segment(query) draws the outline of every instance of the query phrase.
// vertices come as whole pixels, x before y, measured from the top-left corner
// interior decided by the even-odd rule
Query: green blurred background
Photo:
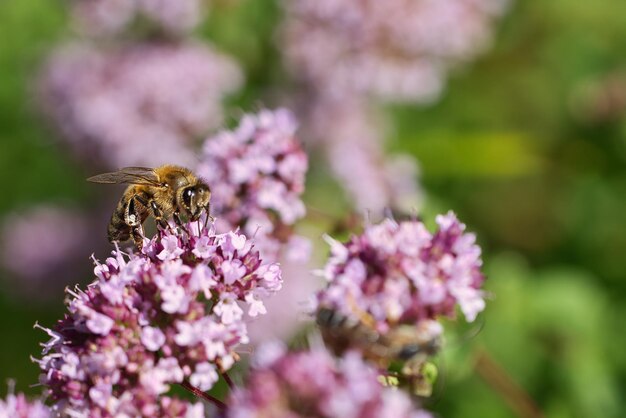
[[[484,249],[488,291],[493,294],[483,317],[483,329],[473,338],[460,338],[445,351],[440,361],[440,381],[430,406],[444,417],[508,417],[526,409],[532,417],[536,408],[549,417],[626,417],[626,334],[623,322],[626,318],[626,59],[626,3],[622,0],[599,0],[591,2],[519,0],[497,27],[494,48],[453,75],[440,102],[431,106],[398,106],[389,109],[395,124],[390,150],[411,152],[420,162],[426,195],[424,218],[453,209],[477,236]],[[84,183],[85,173],[53,140],[54,133],[38,114],[31,85],[49,48],[70,35],[64,10],[59,2],[3,0],[0,9],[0,216],[43,202],[69,203],[87,208],[95,193]],[[239,60],[249,80],[244,91],[233,100],[232,107],[255,110],[263,93],[281,82],[283,75],[271,35],[280,17],[276,4],[268,0],[219,1],[199,33]],[[37,320],[48,326],[64,312],[61,291],[56,304],[45,305],[11,293],[11,279],[0,280],[0,380],[17,379],[17,389],[35,395],[38,369],[28,358],[37,354],[44,334],[31,328]],[[327,187],[313,165],[311,198],[317,201]]]

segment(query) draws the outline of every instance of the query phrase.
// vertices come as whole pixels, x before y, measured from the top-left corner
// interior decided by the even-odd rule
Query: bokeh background
[[[380,100],[375,111],[384,115],[384,141],[374,147],[382,155],[403,154],[414,158],[409,187],[416,197],[408,204],[431,224],[435,214],[453,209],[476,235],[483,248],[490,302],[476,325],[453,337],[438,360],[441,375],[429,407],[444,417],[500,417],[517,416],[578,417],[620,417],[626,415],[626,276],[626,24],[626,4],[621,0],[599,0],[592,2],[517,0],[490,24],[491,39],[473,56],[447,68],[441,91],[415,100]],[[0,1],[0,219],[3,225],[0,283],[0,380],[17,379],[17,389],[35,395],[38,369],[28,356],[38,355],[45,336],[31,326],[37,321],[49,326],[63,314],[63,287],[89,282],[92,252],[102,258],[110,250],[104,238],[105,225],[117,193],[85,183],[85,177],[114,166],[116,162],[73,147],[52,116],[58,97],[42,99],[41,78],[50,56],[58,46],[81,38],[62,2]],[[208,134],[221,126],[231,126],[242,113],[279,105],[301,108],[313,92],[285,70],[284,46],[277,31],[285,18],[284,7],[272,0],[213,0],[208,15],[192,30],[193,42],[208,44],[238,64],[241,73],[223,102],[223,120],[205,126]],[[337,226],[327,218],[348,219],[348,213],[369,209],[367,196],[355,205],[355,198],[330,173],[334,163],[317,146],[310,144],[311,160],[305,201],[316,215],[303,224],[319,255],[326,251],[319,234]],[[340,137],[331,113],[312,119],[317,136]],[[137,38],[98,41],[107,46]],[[366,175],[360,188],[371,189]],[[357,142],[357,149],[370,147]]]

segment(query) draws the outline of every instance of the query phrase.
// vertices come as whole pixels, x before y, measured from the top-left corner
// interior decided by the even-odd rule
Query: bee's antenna
[[[204,226],[204,230],[206,230],[208,226],[209,219],[212,218],[207,210],[205,214]]]

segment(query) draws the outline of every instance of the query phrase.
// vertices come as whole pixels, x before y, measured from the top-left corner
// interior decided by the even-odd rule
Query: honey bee
[[[395,367],[400,367],[397,376],[401,384],[409,386],[413,392],[421,396],[430,396],[432,387],[424,375],[424,369],[429,358],[438,353],[442,342],[440,333],[428,329],[429,321],[418,325],[396,325],[384,334],[375,330],[373,317],[364,312],[357,312],[358,319],[351,318],[333,309],[322,307],[316,312],[316,322],[321,330],[322,337],[325,343],[335,354],[340,355],[350,349],[356,349],[361,352],[364,358],[384,370],[389,370]]]
[[[211,194],[209,186],[196,176],[193,172],[186,168],[172,165],[164,165],[156,168],[132,167],[123,168],[116,172],[104,173],[88,178],[89,182],[109,184],[130,184],[124,192],[113,213],[107,231],[108,241],[125,241],[132,237],[137,248],[141,250],[143,242],[142,233],[142,225],[149,216],[153,216],[159,226],[168,227],[167,221],[171,216],[179,227],[184,228],[181,218],[181,214],[189,220],[193,221],[198,219],[204,210],[209,214],[210,206],[209,202]]]

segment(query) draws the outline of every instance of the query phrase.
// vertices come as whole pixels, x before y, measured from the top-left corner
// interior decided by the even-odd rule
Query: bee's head
[[[197,220],[203,211],[205,210],[209,213],[209,205],[211,194],[210,189],[205,183],[199,183],[195,185],[186,187],[182,191],[182,205],[185,210],[192,221]]]
[[[394,347],[395,358],[404,361],[408,361],[418,356],[429,356],[434,355],[439,351],[441,344],[441,336],[437,335],[431,335],[412,325],[402,325],[391,331],[388,337]]]

